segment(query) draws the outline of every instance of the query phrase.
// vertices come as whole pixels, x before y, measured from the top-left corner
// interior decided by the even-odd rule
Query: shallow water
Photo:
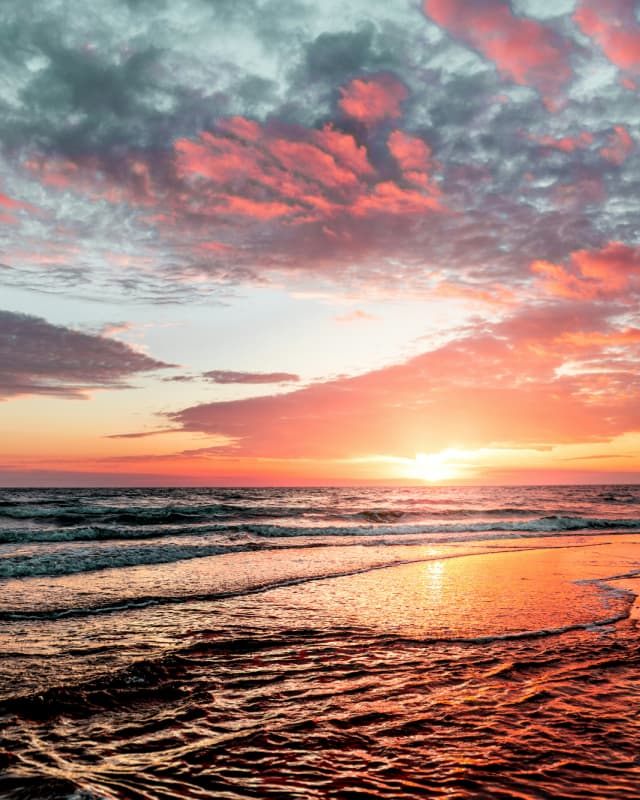
[[[640,492],[637,487],[546,487],[537,489],[263,490],[114,492],[6,491],[0,497],[5,537],[1,559],[22,569],[23,576],[2,579],[0,648],[1,748],[0,797],[12,798],[314,798],[444,797],[451,798],[638,798],[640,783],[640,632],[630,617],[640,574]],[[222,505],[228,517],[234,506],[233,530],[212,531],[210,516]],[[98,518],[114,532],[114,538],[82,539]],[[261,506],[270,513],[268,537],[252,527]],[[217,547],[216,551],[180,558],[181,537],[192,547]],[[176,508],[190,518],[182,535],[176,521]],[[149,553],[161,554],[164,560],[149,564]],[[127,525],[116,517],[127,508]]]

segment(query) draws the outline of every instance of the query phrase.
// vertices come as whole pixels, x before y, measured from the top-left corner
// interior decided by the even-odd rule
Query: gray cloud
[[[82,397],[87,390],[98,388],[125,388],[129,379],[139,373],[171,366],[133,349],[119,341],[77,331],[50,323],[39,317],[0,310],[0,397],[41,394],[75,398]]]
[[[300,379],[298,375],[284,372],[259,373],[222,370],[211,370],[203,373],[203,377],[214,383],[221,384],[266,384],[290,382],[296,382]]]
[[[5,158],[0,158],[0,191],[21,205],[0,210],[12,222],[0,228],[0,281],[6,285],[98,297],[125,297],[146,302],[182,302],[188,297],[224,292],[235,283],[267,283],[274,272],[287,271],[290,280],[348,283],[361,289],[390,285],[429,291],[432,271],[459,285],[527,280],[532,259],[558,259],[581,247],[599,247],[609,240],[636,241],[640,163],[632,157],[621,167],[607,162],[601,152],[615,127],[622,125],[640,142],[640,114],[616,70],[574,27],[568,0],[549,14],[540,0],[512,2],[515,12],[543,20],[570,45],[572,76],[563,102],[550,114],[533,88],[510,83],[489,60],[441,30],[411,2],[279,2],[275,0],[189,0],[185,7],[167,2],[109,0],[90,10],[79,0],[25,0],[0,11],[0,134]],[[269,135],[293,142],[305,141],[328,124],[353,136],[376,173],[361,179],[363,194],[374,195],[379,182],[411,189],[390,152],[387,138],[396,127],[426,142],[433,152],[430,174],[441,189],[446,216],[425,211],[403,216],[381,206],[376,215],[346,214],[338,203],[330,223],[275,215],[265,220],[220,212],[215,199],[230,193],[241,201],[294,205],[294,200],[241,171],[226,182],[213,178],[186,180],[176,172],[176,141],[196,142],[233,114],[256,120]],[[380,74],[393,75],[407,90],[400,114],[369,128],[340,108],[341,91],[354,79],[371,80]],[[593,137],[589,146],[563,151],[540,142],[583,134]],[[311,181],[307,190],[332,204],[337,194]],[[218,250],[201,248],[212,240],[223,245]]]

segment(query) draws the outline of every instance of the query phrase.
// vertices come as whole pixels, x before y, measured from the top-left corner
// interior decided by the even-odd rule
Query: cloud
[[[338,105],[345,114],[369,126],[375,125],[386,119],[394,119],[401,116],[401,103],[408,98],[407,89],[398,80],[388,75],[381,75],[368,79],[355,79],[347,86],[339,90],[341,95]]]
[[[258,373],[250,372],[244,372],[224,370],[211,370],[203,373],[203,377],[214,383],[221,384],[265,384],[289,382],[295,382],[300,380],[299,375],[283,372]]]
[[[160,429],[148,431],[113,434],[108,435],[104,438],[113,439],[135,439],[146,438],[162,434],[172,433],[176,432],[174,428],[167,428],[165,429]]]
[[[591,303],[571,301],[554,302],[545,308],[520,310],[500,323],[472,325],[447,344],[398,364],[356,376],[317,383],[292,392],[233,401],[195,405],[169,415],[170,420],[187,431],[228,436],[234,440],[234,453],[239,456],[291,458],[350,458],[380,455],[410,457],[419,452],[436,452],[449,447],[539,447],[575,441],[600,441],[640,428],[640,399],[636,376],[640,342],[635,331],[619,327],[616,320],[625,311],[616,305],[595,309]]]
[[[89,390],[100,388],[124,388],[129,386],[128,379],[140,373],[170,366],[113,339],[88,334],[50,323],[39,317],[0,310],[0,398],[30,395],[52,395],[71,398],[84,397]]]
[[[401,169],[403,177],[407,182],[430,192],[435,196],[440,195],[440,188],[430,179],[429,174],[435,167],[431,157],[431,149],[427,143],[419,137],[409,135],[400,130],[395,130],[390,135],[387,142],[389,150],[397,162]]]
[[[557,99],[560,91],[573,76],[569,61],[569,45],[552,28],[532,19],[527,19],[514,15],[508,2],[501,0],[424,0],[424,13],[439,25],[467,44],[471,46],[495,63],[502,75],[518,84],[534,87],[544,96],[551,100]]]
[[[567,264],[556,264],[543,261],[535,261],[531,266],[532,270],[542,277],[544,289],[551,294],[560,297],[590,300],[598,299],[617,298],[629,303],[633,302],[640,290],[640,253],[638,249],[614,242],[598,251],[583,250],[572,253]]]
[[[21,207],[21,204],[9,197],[1,193],[0,194],[0,206],[11,210],[16,209]]]
[[[509,282],[515,291],[532,278],[528,267],[533,258],[556,263],[570,252],[630,239],[637,218],[634,159],[628,158],[640,124],[628,93],[595,46],[585,46],[565,1],[549,14],[534,0],[511,6],[501,0],[430,0],[425,4],[298,1],[283,11],[273,0],[187,1],[184,14],[175,5],[105,1],[89,25],[80,0],[70,0],[64,19],[57,0],[13,4],[0,39],[0,62],[6,91],[0,96],[1,282],[7,286],[101,298],[170,304],[213,294],[222,297],[238,284],[313,283],[362,291],[434,292],[437,280],[461,290]],[[553,114],[545,113],[536,92],[555,105]]]
[[[436,210],[441,206],[432,198],[440,192],[424,170],[419,182],[426,193],[407,188],[394,181],[383,180],[370,165],[365,148],[358,145],[353,136],[327,126],[320,131],[285,130],[252,124],[247,136],[248,121],[235,118],[231,134],[225,120],[217,134],[202,132],[197,141],[182,139],[175,143],[177,176],[188,186],[188,207],[207,217],[226,216],[230,221],[237,218],[258,224],[279,222],[300,227],[326,222],[329,231],[339,215],[362,217],[375,213],[396,214],[421,214],[425,209]],[[412,146],[416,149],[420,140],[411,138]]]
[[[636,74],[640,72],[640,26],[634,12],[634,4],[628,0],[580,0],[574,15],[574,20],[584,33],[593,39],[609,60],[621,69]]]
[[[548,135],[540,135],[533,133],[529,133],[529,138],[542,146],[556,149],[567,153],[572,152],[578,149],[585,149],[591,146],[594,140],[594,136],[590,132],[583,131],[582,133],[572,136],[556,137]]]
[[[317,36],[311,43],[307,49],[306,56],[306,64],[309,78],[313,80],[322,79],[335,79],[340,80],[344,75],[356,73],[367,67],[375,57],[373,51],[374,27],[369,23],[356,31],[342,31],[334,33],[324,32]]]
[[[623,125],[614,126],[614,133],[608,137],[607,145],[599,150],[603,158],[616,165],[621,165],[631,153],[635,146],[634,142],[627,129]]]
[[[114,337],[131,330],[135,327],[131,322],[109,322],[102,325],[99,332],[102,337]]]

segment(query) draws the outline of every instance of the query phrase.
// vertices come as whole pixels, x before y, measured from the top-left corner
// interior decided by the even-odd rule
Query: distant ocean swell
[[[25,521],[60,526],[71,526],[83,524],[104,524],[141,526],[255,519],[283,518],[354,521],[387,522],[405,519],[430,517],[434,518],[492,516],[512,517],[534,516],[548,510],[547,502],[518,506],[495,506],[438,508],[444,503],[433,497],[419,502],[399,498],[392,506],[362,507],[341,497],[336,504],[319,503],[307,504],[211,503],[202,502],[174,504],[168,503],[151,506],[112,506],[101,503],[77,503],[70,505],[55,499],[34,499],[28,496],[24,498],[0,500],[0,519]],[[597,497],[603,505],[640,505],[640,495],[603,493]]]
[[[511,531],[515,533],[536,533],[590,530],[598,531],[631,530],[640,529],[640,519],[616,518],[594,518],[575,516],[551,515],[523,520],[503,519],[480,522],[461,521],[448,523],[429,522],[402,524],[393,521],[399,518],[376,514],[377,518],[359,516],[354,519],[369,519],[370,525],[355,524],[335,526],[290,525],[285,523],[259,524],[248,521],[231,524],[163,525],[154,527],[145,522],[141,528],[130,526],[118,526],[84,525],[76,527],[41,527],[25,528],[8,525],[0,528],[0,543],[55,542],[151,539],[172,536],[202,535],[214,533],[231,535],[245,533],[260,537],[333,536],[362,536],[416,534],[486,533]],[[449,516],[459,519],[465,515],[458,512]],[[479,512],[475,516],[493,516]]]

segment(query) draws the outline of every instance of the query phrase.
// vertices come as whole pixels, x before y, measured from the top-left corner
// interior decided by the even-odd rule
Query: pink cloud
[[[571,208],[580,210],[589,204],[598,204],[604,201],[607,195],[605,184],[601,175],[587,170],[574,173],[568,181],[561,183],[554,188],[551,196],[558,207]]]
[[[572,77],[568,45],[555,31],[539,22],[514,15],[508,2],[501,0],[424,0],[423,7],[424,13],[459,39],[472,47],[494,62],[503,76],[519,84],[535,87],[549,101],[553,101],[561,89]]]
[[[614,133],[609,136],[607,146],[600,149],[600,154],[607,160],[616,165],[622,164],[633,150],[635,146],[634,142],[627,129],[623,125],[614,126]]]
[[[209,214],[228,214],[233,216],[246,217],[259,221],[267,221],[288,216],[297,211],[302,209],[298,206],[276,201],[272,202],[268,201],[263,202],[240,196],[220,194],[216,196],[211,204],[203,209]]]
[[[15,200],[0,192],[0,206],[10,209],[15,209],[19,208],[23,205]]]
[[[224,132],[245,140],[254,141],[258,140],[261,135],[261,126],[256,122],[240,116],[235,116],[221,120],[218,124],[219,129]]]
[[[219,252],[226,252],[234,249],[232,247],[224,243],[217,241],[204,241],[199,244],[198,247],[206,251]]]
[[[358,182],[354,172],[338,165],[334,157],[315,146],[304,142],[294,142],[283,139],[278,139],[269,144],[269,151],[280,163],[288,173],[298,173],[327,187],[338,188],[345,186],[352,186]]]
[[[239,142],[230,137],[214,135],[208,132],[201,132],[198,142],[188,139],[179,139],[174,144],[176,156],[176,168],[178,177],[185,178],[198,175],[219,183],[249,180],[260,167],[263,157],[260,150],[251,143]]]
[[[634,73],[640,72],[640,27],[634,14],[634,3],[629,0],[581,0],[573,18],[582,31],[593,40],[611,62],[623,70]]]
[[[435,196],[427,195],[411,189],[403,189],[393,182],[389,181],[376,184],[373,192],[369,194],[360,196],[352,206],[353,213],[357,216],[365,216],[384,213],[413,215],[426,211],[441,211],[443,207]]]
[[[375,125],[386,119],[394,119],[401,116],[401,103],[408,98],[409,94],[404,85],[394,78],[387,75],[380,75],[370,79],[354,79],[347,86],[340,89],[341,97],[338,103],[343,112],[366,125],[371,126]]]
[[[556,264],[541,260],[532,262],[531,270],[542,277],[544,289],[552,295],[565,298],[588,300],[610,298],[631,300],[631,294],[636,292],[640,287],[640,249],[613,242],[598,251],[583,250],[572,253],[567,264]]]
[[[640,427],[640,393],[638,389],[636,360],[630,358],[624,363],[606,351],[613,343],[638,344],[638,330],[613,331],[602,315],[585,306],[573,311],[564,303],[549,309],[523,311],[497,325],[480,327],[445,345],[401,363],[361,375],[319,383],[285,394],[191,406],[169,417],[186,430],[234,437],[234,454],[249,457],[351,458],[383,454],[411,457],[418,452],[433,452],[449,447],[473,448],[514,442],[520,447],[576,441],[601,440]],[[562,374],[561,366],[578,358],[589,365],[584,374]]]
[[[131,154],[114,165],[105,157],[82,157],[75,161],[58,158],[32,157],[25,165],[47,185],[65,191],[149,210],[138,218],[155,227],[166,244],[191,260],[176,277],[190,282],[204,273],[220,274],[224,280],[240,268],[252,275],[265,264],[304,266],[311,260],[339,271],[345,258],[350,260],[407,240],[410,229],[419,218],[443,212],[447,206],[433,174],[438,167],[425,140],[396,128],[387,139],[388,155],[377,140],[375,153],[363,128],[357,136],[326,125],[318,130],[273,122],[262,124],[237,116],[220,120],[213,131],[202,131],[193,137],[176,139],[172,153]],[[392,79],[382,77],[377,85],[399,101],[407,91]],[[392,225],[380,225],[381,217],[394,221]],[[392,156],[400,169],[390,169]]]
[[[586,149],[593,143],[594,139],[593,135],[588,132],[583,132],[577,135],[557,138],[549,135],[544,135],[528,134],[529,139],[545,147],[556,149],[566,152],[572,152],[578,149]]]
[[[413,215],[442,209],[439,188],[426,171],[432,167],[429,146],[420,139],[395,130],[390,139],[390,145],[403,170],[403,178],[417,188],[408,189],[388,180],[381,180],[369,162],[366,148],[356,143],[354,137],[326,126],[322,131],[289,131],[285,137],[263,128],[254,141],[241,141],[225,134],[202,132],[197,141],[182,139],[176,142],[175,166],[178,177],[190,184],[189,206],[200,213],[229,215],[266,221],[278,219],[287,224],[326,223],[327,235],[335,238],[334,224],[338,216],[360,218],[376,214]]]
[[[372,175],[374,171],[369,162],[366,146],[357,144],[353,136],[337,130],[330,125],[326,125],[323,129],[312,133],[313,141],[320,147],[332,154],[337,162],[348,168],[355,174],[361,176]]]
[[[34,154],[24,162],[24,167],[37,175],[40,181],[47,186],[63,191],[71,191],[102,199],[114,204],[123,203],[148,206],[152,205],[157,201],[156,190],[152,180],[150,168],[145,155],[130,155],[119,162],[117,175],[110,169],[108,164],[98,156],[80,157],[76,160]]]
[[[434,194],[439,194],[439,188],[431,182],[428,172],[433,168],[431,157],[431,148],[421,138],[409,135],[400,130],[395,130],[390,135],[387,141],[389,149],[401,168],[405,180],[430,191]]]

